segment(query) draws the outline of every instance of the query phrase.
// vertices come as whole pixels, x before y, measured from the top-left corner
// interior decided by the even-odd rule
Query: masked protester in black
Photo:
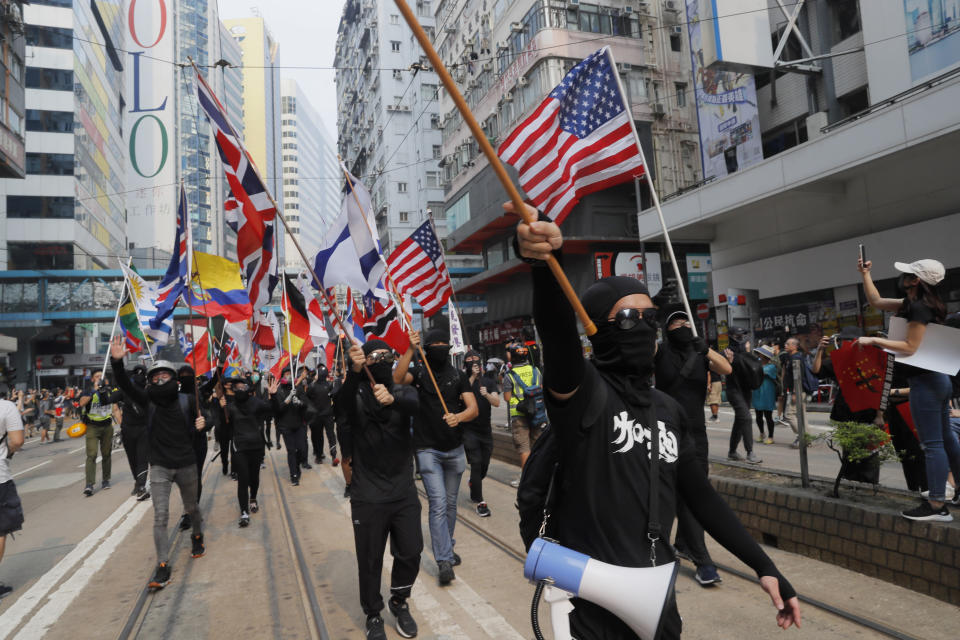
[[[277,428],[283,439],[287,449],[287,457],[291,483],[295,486],[299,485],[301,474],[301,468],[308,469],[312,467],[306,462],[307,449],[306,428],[306,400],[302,391],[294,388],[290,370],[287,366],[281,373],[279,384],[275,381],[270,388],[269,393]]]
[[[145,407],[138,403],[125,393],[122,393],[121,407],[121,439],[135,484],[131,494],[136,496],[138,501],[149,499],[150,495],[146,489],[148,469],[148,455],[149,447],[146,429],[147,423],[147,412]],[[147,384],[146,367],[139,363],[131,369],[130,380],[138,389],[145,390]]]
[[[491,421],[491,407],[500,407],[499,389],[496,380],[484,373],[481,357],[476,351],[469,351],[464,357],[464,369],[478,405],[478,417],[463,424],[463,440],[467,461],[470,466],[469,486],[471,499],[476,505],[477,514],[482,517],[489,517],[491,512],[483,497],[482,483],[487,474],[493,449],[493,443]]]
[[[381,612],[384,605],[380,590],[384,551],[389,535],[393,559],[389,607],[397,622],[397,629],[403,637],[415,637],[417,629],[406,602],[418,574],[423,542],[420,520],[421,509],[413,479],[413,442],[409,422],[418,410],[418,394],[408,385],[394,384],[392,376],[393,353],[385,341],[374,339],[366,342],[362,348],[354,346],[348,351],[351,367],[343,386],[342,397],[347,400],[346,409],[352,430],[353,448],[353,481],[351,487],[351,506],[358,566],[361,604],[367,617],[366,638],[385,640]],[[363,370],[366,364],[376,384],[371,386]]]
[[[202,493],[202,477],[203,465],[206,459],[208,451],[208,432],[213,429],[217,422],[210,404],[207,400],[211,395],[219,377],[219,371],[214,377],[204,380],[201,385],[196,379],[194,369],[187,364],[178,368],[178,380],[181,393],[199,396],[201,409],[210,418],[204,430],[195,433],[193,443],[197,473],[197,493],[198,501]],[[190,516],[184,512],[179,525],[181,530],[186,530],[191,527]]]
[[[543,260],[563,245],[560,229],[548,220],[518,225],[518,247],[522,257],[532,262],[534,319],[543,345],[545,395],[551,424],[560,449],[562,474],[558,499],[553,513],[551,534],[563,545],[604,562],[625,567],[650,567],[652,546],[644,540],[649,518],[649,428],[656,421],[659,433],[659,522],[664,529],[654,548],[658,565],[671,560],[673,553],[668,542],[679,493],[709,534],[753,569],[778,609],[777,624],[784,628],[800,621],[799,606],[794,591],[707,480],[687,432],[688,419],[677,401],[650,386],[656,347],[655,313],[645,286],[636,279],[621,277],[604,278],[587,289],[581,300],[598,330],[590,339],[595,355],[593,363],[584,360],[573,310]],[[570,618],[572,634],[581,640],[632,640],[638,637],[616,616],[592,602],[576,599]],[[662,638],[678,638],[682,628],[675,602],[664,613]]]
[[[688,420],[687,430],[693,442],[697,460],[706,476],[709,472],[707,435],[703,409],[707,391],[708,372],[718,375],[729,375],[732,371],[732,367],[725,357],[709,348],[703,338],[694,336],[689,317],[683,310],[666,310],[665,339],[656,353],[656,388],[678,401]],[[675,546],[679,554],[688,558],[696,565],[696,580],[704,587],[721,582],[720,577],[705,545],[703,528],[692,515],[682,498],[678,498],[677,505],[678,528]]]
[[[326,434],[333,466],[337,466],[340,462],[338,454],[338,443],[334,427],[334,416],[332,400],[333,384],[328,378],[328,371],[326,367],[321,365],[316,372],[316,378],[306,389],[307,396],[314,408],[314,414],[309,426],[315,462],[319,464],[324,460],[323,448],[324,444],[324,435]]]
[[[250,514],[258,512],[257,497],[261,465],[264,459],[265,442],[262,430],[263,419],[270,416],[273,412],[271,405],[255,395],[252,390],[253,384],[249,378],[234,375],[225,379],[223,384],[225,395],[220,397],[219,402],[224,411],[225,419],[230,428],[231,440],[228,446],[233,451],[233,462],[238,481],[237,488],[238,501],[241,514],[238,523],[240,527],[249,526]]]

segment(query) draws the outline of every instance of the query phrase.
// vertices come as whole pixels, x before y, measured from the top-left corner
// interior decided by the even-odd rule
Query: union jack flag
[[[173,313],[183,291],[187,287],[192,276],[192,242],[191,225],[187,215],[185,189],[181,183],[174,248],[168,268],[157,288],[156,307],[156,315],[148,320],[150,329],[157,330],[162,328],[166,319]]]
[[[231,194],[225,203],[225,217],[227,222],[237,233],[237,256],[246,281],[246,287],[252,307],[256,310],[266,306],[279,279],[274,248],[276,211],[265,186],[245,149],[241,140],[235,135],[224,108],[202,76],[197,74],[198,101],[212,127]]]

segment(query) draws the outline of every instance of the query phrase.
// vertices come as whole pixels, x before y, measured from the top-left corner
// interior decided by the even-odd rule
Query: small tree
[[[828,447],[837,453],[842,464],[834,485],[833,497],[839,497],[839,486],[842,479],[872,483],[876,487],[879,481],[879,473],[880,465],[887,460],[896,459],[898,455],[892,443],[890,435],[882,428],[873,424],[869,424],[852,422],[833,422],[833,429],[821,436],[826,442]]]

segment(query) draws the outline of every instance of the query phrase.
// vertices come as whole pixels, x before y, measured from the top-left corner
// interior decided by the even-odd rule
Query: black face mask
[[[179,392],[178,385],[178,381],[172,377],[171,379],[161,384],[151,384],[147,389],[148,396],[153,403],[165,405],[176,401]]]
[[[692,343],[695,338],[692,329],[687,326],[681,326],[677,328],[666,332],[668,340],[674,345],[684,347]]]
[[[142,373],[135,373],[131,376],[131,380],[137,387],[144,388],[146,385],[146,375]]]
[[[249,390],[245,389],[246,390],[235,390],[233,396],[237,402],[242,403],[248,400],[251,394]]]
[[[179,377],[180,388],[186,392],[191,391],[195,386],[195,378],[191,376],[184,375]]]
[[[621,329],[612,323],[605,323],[600,325],[596,334],[590,337],[594,352],[595,364],[608,383],[615,388],[624,400],[630,404],[649,407],[650,402],[649,391],[650,383],[654,370],[654,358],[656,350],[656,327],[641,318],[633,328],[626,330]]]
[[[432,368],[440,368],[449,362],[449,357],[450,345],[432,345],[425,348],[426,359]]]
[[[388,386],[392,383],[392,364],[385,362],[378,362],[367,366],[376,383]]]
[[[917,285],[915,282],[911,284],[907,284],[907,280],[911,277],[907,274],[900,274],[897,285],[897,290],[902,294],[908,294],[910,290],[916,287]]]

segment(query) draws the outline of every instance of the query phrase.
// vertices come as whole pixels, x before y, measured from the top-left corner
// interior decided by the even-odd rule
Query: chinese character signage
[[[655,252],[648,252],[644,253],[637,252],[602,252],[594,254],[595,275],[597,279],[614,275],[632,277],[644,282],[647,286],[651,297],[657,295],[663,287],[663,281],[660,254]],[[646,275],[644,271],[644,257],[646,262]]]

